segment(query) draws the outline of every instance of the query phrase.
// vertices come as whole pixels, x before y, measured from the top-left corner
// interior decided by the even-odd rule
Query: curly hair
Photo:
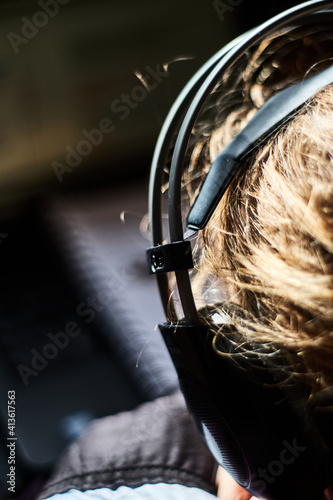
[[[244,311],[243,315],[234,314],[232,319],[237,329],[249,340],[265,344],[284,345],[296,353],[310,376],[312,387],[319,389],[333,384],[332,357],[333,353],[333,85],[329,85],[315,96],[249,160],[245,163],[227,191],[206,227],[198,237],[196,248],[200,250],[193,279],[195,297],[198,304],[210,288],[222,290],[224,298]],[[233,109],[224,115],[218,111],[211,131],[205,131],[192,150],[191,181],[185,180],[192,199],[199,188],[196,171],[206,172],[214,158],[251,117],[267,98],[290,81],[298,81],[319,60],[315,67],[315,71],[330,63],[328,54],[333,55],[333,45],[328,36],[322,35],[323,46],[319,48],[309,35],[299,30],[295,34],[283,33],[268,42],[264,42],[253,53],[241,72],[242,84],[240,92],[231,91],[227,96],[229,103],[234,98]],[[293,61],[293,71],[280,71],[287,65]],[[235,89],[240,80],[233,79]],[[318,59],[320,50],[325,56]]]

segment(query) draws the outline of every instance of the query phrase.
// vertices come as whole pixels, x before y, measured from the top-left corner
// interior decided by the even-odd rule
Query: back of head
[[[236,176],[207,225],[199,237],[200,255],[194,279],[197,301],[201,300],[201,294],[207,294],[207,283],[211,280],[214,288],[219,287],[228,301],[240,306],[248,317],[248,327],[234,315],[238,330],[256,341],[287,345],[305,361],[314,389],[326,387],[333,383],[332,356],[333,352],[333,84],[317,94],[284,126],[246,162]],[[283,86],[300,78],[300,74],[290,71],[290,65],[302,74],[320,69],[331,63],[328,52],[333,56],[333,32],[329,31],[332,40],[325,36],[323,28],[320,37],[325,45],[321,48],[317,39],[305,38],[301,31],[293,35],[293,44],[289,33],[282,33],[273,40],[263,42],[254,52],[242,73],[242,105],[231,112],[217,124],[208,137],[196,141],[206,160],[197,154],[198,145],[193,155],[191,173],[197,184],[196,163],[203,172],[202,163],[210,165],[217,155],[253,115],[262,102]],[[277,47],[284,47],[280,62]],[[315,48],[316,64],[310,59]],[[286,48],[286,36],[292,48]],[[283,67],[287,58],[289,67]]]
[[[272,96],[285,95],[282,90],[322,72],[333,64],[332,9],[328,15],[322,12],[281,27],[250,45],[229,63],[227,51],[220,65],[213,63],[212,68],[195,94],[192,86],[184,98],[184,110],[171,118],[156,158],[156,170],[166,170],[169,183],[169,227],[171,243],[164,246],[163,232],[158,228],[156,246],[150,250],[150,268],[159,273],[175,271],[175,279],[169,276],[168,284],[160,275],[159,284],[169,322],[161,328],[178,372],[184,396],[208,445],[217,458],[241,484],[254,494],[259,493],[254,480],[265,465],[274,463],[285,452],[286,436],[292,440],[304,439],[304,455],[293,468],[288,466],[260,491],[266,498],[294,498],[301,484],[303,497],[312,500],[320,498],[324,488],[333,481],[333,429],[332,423],[333,389],[333,84],[324,85],[271,131],[250,145],[246,153],[237,158],[237,169],[230,174],[231,181],[205,223],[195,235],[183,230],[188,212],[199,199],[217,157],[252,123],[257,113]],[[181,252],[190,250],[186,240],[188,233],[192,238],[193,269]],[[158,193],[158,202],[150,204],[161,209],[160,195],[166,189],[154,186],[151,192]],[[258,451],[251,436],[254,428],[261,436]],[[244,397],[249,406],[241,417],[242,406],[237,397]],[[170,148],[172,158],[170,163],[165,152]],[[294,479],[297,486],[285,488]],[[309,478],[312,465],[315,478]],[[215,67],[224,68],[219,75]],[[154,173],[153,180],[163,178]]]

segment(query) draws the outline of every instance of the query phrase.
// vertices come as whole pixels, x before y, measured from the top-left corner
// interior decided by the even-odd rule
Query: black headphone
[[[230,325],[223,326],[225,334],[217,339],[200,319],[193,297],[188,269],[193,268],[191,237],[206,225],[221,198],[244,161],[251,156],[258,146],[295,115],[300,108],[320,89],[333,81],[333,65],[286,88],[267,100],[243,129],[215,159],[202,185],[198,196],[188,215],[185,231],[182,210],[181,183],[184,163],[192,129],[206,100],[221,78],[240,57],[272,33],[290,26],[300,26],[328,19],[333,22],[333,1],[317,0],[304,3],[286,11],[235,40],[210,59],[189,82],[174,104],[164,124],[157,143],[152,164],[149,199],[153,247],[147,251],[149,271],[157,276],[161,296],[168,322],[159,326],[176,368],[184,397],[203,437],[218,462],[246,489],[254,495],[274,500],[320,500],[326,487],[333,482],[333,468],[332,451],[325,443],[313,422],[312,410],[302,403],[308,399],[307,388],[280,366],[287,363],[282,353],[269,350],[263,355],[251,354],[240,356],[235,346],[235,336],[228,336]],[[168,185],[168,229],[163,228],[162,207],[162,188],[165,167],[171,157]],[[173,271],[184,316],[179,320],[175,305],[170,295],[168,276]],[[279,357],[279,370],[269,361]]]

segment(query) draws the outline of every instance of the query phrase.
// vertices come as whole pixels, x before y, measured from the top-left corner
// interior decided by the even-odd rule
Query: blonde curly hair
[[[333,384],[333,173],[333,85],[329,85],[312,98],[295,117],[272,137],[243,167],[230,186],[208,224],[198,237],[196,248],[200,250],[193,279],[196,300],[198,304],[207,290],[207,281],[213,287],[222,289],[226,300],[239,306],[244,312],[241,318],[235,313],[232,319],[236,327],[248,340],[266,344],[283,345],[295,352],[310,375],[311,383],[316,390]],[[296,81],[303,77],[316,60],[315,71],[329,64],[333,53],[332,32],[319,29],[322,45],[301,30],[293,33],[281,33],[268,42],[264,42],[254,51],[241,74],[242,82],[241,93],[230,92],[228,97],[236,95],[234,109],[225,116],[218,116],[211,132],[205,130],[192,151],[191,183],[187,178],[185,183],[192,199],[199,188],[195,166],[205,173],[216,156],[253,115],[266,99],[289,81]],[[240,80],[234,79],[235,88]],[[319,59],[318,52],[325,54]]]

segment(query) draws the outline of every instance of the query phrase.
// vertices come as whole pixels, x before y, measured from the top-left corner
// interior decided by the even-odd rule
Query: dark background
[[[23,42],[18,39],[16,53],[11,42],[10,33],[21,36],[27,20],[31,22],[41,7],[36,1],[2,1],[0,5],[1,32],[0,63],[0,97],[1,101],[0,134],[1,165],[0,170],[0,203],[13,208],[17,201],[49,189],[58,190],[101,179],[111,182],[128,172],[147,176],[152,151],[161,125],[169,108],[183,86],[204,61],[231,39],[280,11],[297,3],[284,0],[266,2],[225,0],[219,4],[210,1],[196,0],[143,1],[97,0],[93,2],[72,0],[65,5],[59,5],[59,12]],[[50,164],[55,161],[63,162],[67,146],[75,148],[82,138],[82,129],[91,130],[105,117],[113,119],[116,129],[82,161],[73,174],[64,174],[61,186]],[[169,64],[169,74],[122,122],[110,109],[111,103],[141,84],[133,72],[138,71],[144,74],[147,66],[154,68],[181,57],[190,58]],[[222,4],[227,6],[224,14]]]

